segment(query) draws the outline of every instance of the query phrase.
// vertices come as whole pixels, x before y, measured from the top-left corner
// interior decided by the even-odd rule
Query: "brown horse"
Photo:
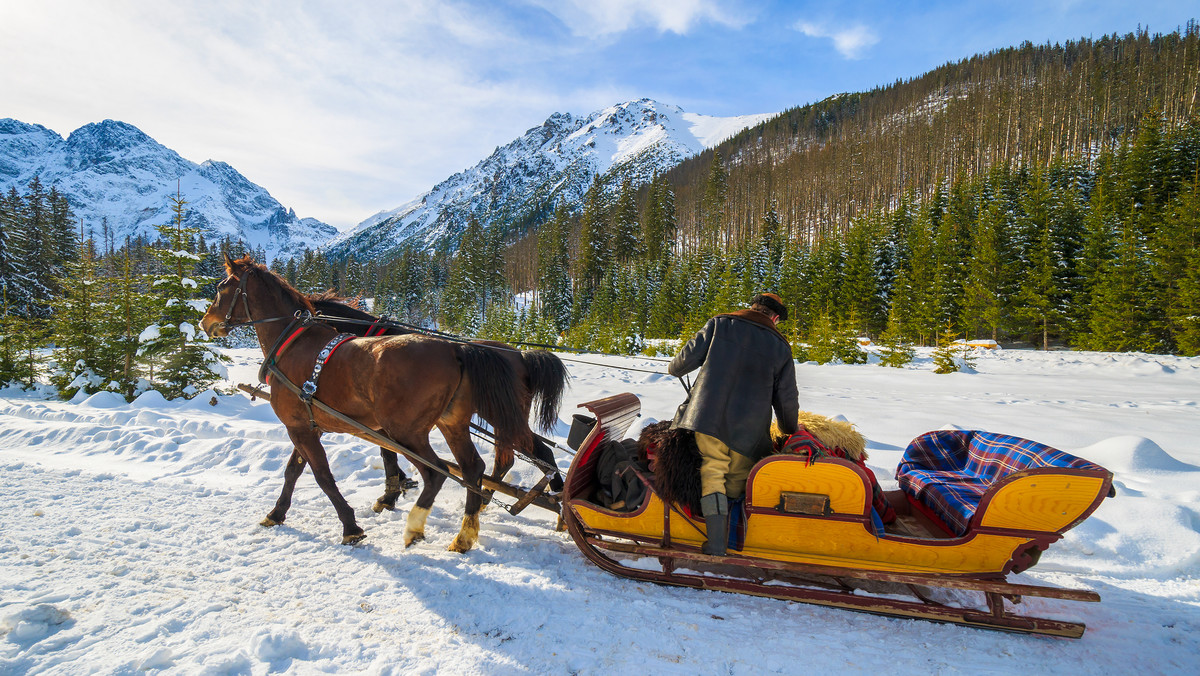
[[[438,427],[460,467],[468,490],[461,530],[448,549],[460,552],[468,551],[477,541],[481,500],[479,489],[485,465],[470,439],[469,422],[476,413],[493,425],[500,444],[528,445],[529,426],[513,394],[523,388],[506,361],[489,348],[434,339],[418,335],[354,339],[343,344],[330,356],[322,371],[315,398],[370,429],[381,431],[438,469],[447,469],[429,443],[429,431]],[[328,325],[313,322],[297,334],[294,328],[285,345],[276,350],[291,318],[298,312],[314,310],[307,298],[265,267],[246,257],[234,261],[225,255],[227,278],[219,284],[216,297],[200,324],[208,335],[224,336],[234,326],[252,323],[265,356],[275,349],[275,364],[291,383],[300,384],[310,378],[318,355],[338,332]],[[286,428],[294,447],[279,500],[261,524],[271,526],[284,522],[296,481],[308,463],[318,484],[331,501],[343,526],[343,543],[353,543],[365,537],[349,505],[338,490],[319,436],[325,432],[355,433],[355,428],[306,404],[290,388],[273,388],[271,406]],[[423,538],[426,519],[446,475],[419,464],[424,487],[407,519],[404,539],[406,547]]]
[[[568,374],[562,361],[554,354],[544,349],[520,350],[503,342],[480,340],[473,343],[496,348],[510,365],[518,379],[524,383],[526,395],[519,403],[527,418],[537,399],[537,422],[542,431],[549,430],[557,421],[563,393],[567,385]],[[326,292],[307,296],[323,320],[342,331],[359,335],[404,335],[416,331],[393,322],[382,321],[379,317],[354,307],[344,298]],[[373,510],[394,509],[396,501],[403,491],[406,477],[399,467],[396,453],[381,447],[380,451],[385,470],[385,493],[375,501]],[[513,448],[496,445],[492,478],[501,482],[514,463]],[[557,465],[553,452],[545,442],[532,433],[528,436],[533,446],[523,449],[544,464],[553,467]],[[562,476],[556,472],[548,483],[552,491],[557,491],[562,489]],[[353,320],[339,323],[338,318]]]

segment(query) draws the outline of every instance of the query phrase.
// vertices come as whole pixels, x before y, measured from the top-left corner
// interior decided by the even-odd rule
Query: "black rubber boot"
[[[700,503],[705,522],[707,534],[707,541],[702,548],[702,553],[715,556],[725,556],[727,547],[729,510],[727,496],[722,493],[712,493],[702,497]]]

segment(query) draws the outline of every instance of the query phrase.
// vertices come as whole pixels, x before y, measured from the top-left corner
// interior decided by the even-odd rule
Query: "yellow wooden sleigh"
[[[825,457],[811,463],[798,456],[770,456],[757,464],[748,479],[744,546],[724,557],[710,557],[699,552],[706,538],[703,521],[664,501],[653,491],[635,512],[616,512],[594,503],[596,451],[605,439],[620,439],[641,408],[635,395],[624,394],[580,405],[594,413],[598,422],[574,459],[565,484],[563,518],[576,543],[589,559],[617,575],[663,583],[754,594],[886,614],[1077,638],[1083,634],[1084,624],[1021,616],[1006,608],[1026,595],[1080,601],[1100,601],[1095,592],[1010,583],[1005,577],[1033,566],[1041,552],[1093,512],[1111,490],[1112,473],[1105,471],[1053,468],[1024,469],[997,482],[985,494],[965,536],[939,537],[918,511],[909,511],[898,490],[887,496],[902,515],[899,527],[877,536],[871,522],[871,487],[863,468],[846,460]],[[931,599],[931,587],[982,592],[987,609],[949,606]],[[881,590],[885,593],[910,592],[915,602],[865,594],[864,589]],[[644,558],[658,559],[656,569],[647,567]]]

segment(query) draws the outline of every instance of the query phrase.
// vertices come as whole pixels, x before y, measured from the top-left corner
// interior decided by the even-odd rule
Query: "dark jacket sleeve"
[[[670,363],[667,369],[671,376],[680,377],[701,367],[706,359],[714,330],[713,320],[709,320],[701,330],[687,343]]]
[[[798,392],[795,373],[794,362],[789,356],[779,372],[774,386],[773,407],[780,430],[790,436],[798,430]]]

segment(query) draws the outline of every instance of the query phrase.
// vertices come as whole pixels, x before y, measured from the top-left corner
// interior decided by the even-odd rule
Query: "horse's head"
[[[227,336],[230,329],[243,324],[290,318],[300,311],[314,312],[312,302],[303,294],[292,287],[283,279],[248,256],[233,260],[225,253],[224,259],[227,276],[218,286],[216,297],[201,321],[201,328],[210,336]]]
[[[226,252],[224,260],[227,277],[218,285],[216,296],[201,321],[201,329],[211,337],[227,336],[230,328],[239,324],[251,321],[247,291],[250,279],[255,269],[253,262],[248,256],[233,261]]]

